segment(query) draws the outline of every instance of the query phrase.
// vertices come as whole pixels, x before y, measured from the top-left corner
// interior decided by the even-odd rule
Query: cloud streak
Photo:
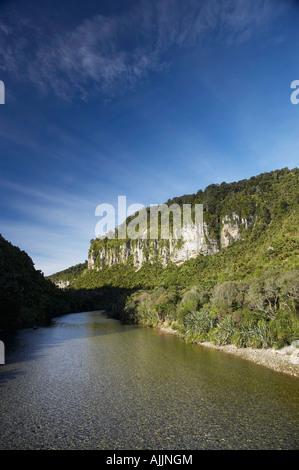
[[[95,205],[92,200],[46,186],[40,189],[35,189],[0,178],[0,187],[6,190],[9,195],[7,204],[9,211],[14,217],[0,216],[1,233],[4,237],[26,251],[33,259],[37,268],[42,270],[46,275],[82,261],[86,258],[89,240],[94,236],[95,219],[94,212]]]
[[[288,2],[279,2],[272,0],[249,2],[245,0],[210,0],[202,3],[197,0],[187,0],[183,2],[179,0],[142,0],[139,4],[122,15],[107,17],[99,14],[84,20],[69,31],[57,32],[51,37],[43,37],[38,27],[34,25],[28,26],[28,21],[23,21],[16,29],[2,22],[0,26],[1,64],[0,69],[11,72],[17,78],[24,77],[24,73],[42,92],[47,93],[51,90],[59,97],[66,100],[71,99],[76,95],[82,99],[86,99],[98,92],[110,97],[133,86],[152,71],[162,71],[168,64],[164,55],[172,48],[187,48],[202,47],[217,42],[228,45],[249,40],[253,34],[265,32],[272,22],[287,9]]]

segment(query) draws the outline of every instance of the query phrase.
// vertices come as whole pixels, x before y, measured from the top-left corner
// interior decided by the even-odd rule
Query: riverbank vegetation
[[[210,342],[217,345],[233,344],[239,347],[247,347],[260,348],[269,347],[280,348],[299,338],[299,290],[298,281],[299,271],[294,270],[282,273],[272,272],[267,272],[257,278],[244,281],[225,281],[217,284],[211,288],[199,285],[184,289],[159,287],[151,291],[139,291],[128,298],[124,309],[120,317],[124,320],[136,322],[150,326],[168,325],[190,342]]]
[[[251,221],[240,240],[234,242],[214,255],[200,255],[179,265],[170,262],[165,268],[160,262],[146,263],[138,270],[130,261],[88,270],[86,262],[45,278],[41,272],[35,270],[33,263],[27,254],[0,237],[0,327],[16,327],[48,321],[54,316],[65,313],[99,309],[105,309],[113,316],[127,322],[136,322],[150,326],[169,325],[190,342],[209,342],[220,345],[233,344],[239,347],[280,348],[299,338],[299,239],[298,235],[299,217],[299,169],[282,169],[232,184],[211,185],[204,191],[167,201],[180,204],[199,202],[204,204],[204,216],[215,236],[219,238],[222,217],[233,212]],[[60,280],[70,285],[64,289],[58,289],[56,285]]]
[[[73,282],[72,287],[86,289],[107,286],[118,288],[131,288],[136,291],[126,298],[125,307],[117,313],[120,319],[155,326],[167,323],[189,341],[208,341],[215,344],[223,345],[231,343],[239,347],[269,347],[280,348],[299,338],[299,263],[299,239],[298,235],[299,215],[299,170],[283,169],[231,184],[212,185],[194,195],[169,200],[168,204],[204,203],[204,216],[215,236],[219,238],[220,222],[224,214],[235,213],[253,221],[242,234],[242,238],[213,255],[199,256],[180,265],[170,263],[165,267],[158,263],[147,263],[137,270],[130,262],[86,271]]]

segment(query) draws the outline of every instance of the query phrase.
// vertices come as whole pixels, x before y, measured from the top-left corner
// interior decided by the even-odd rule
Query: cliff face
[[[63,289],[69,286],[70,285],[70,281],[68,279],[67,281],[59,280],[59,281],[55,283],[57,287],[61,288],[62,289]]]
[[[221,244],[221,248],[225,248],[235,241],[240,240],[242,236],[242,232],[247,229],[252,222],[252,218],[246,219],[242,217],[235,213],[233,213],[231,217],[227,216],[223,217],[222,220],[221,238],[220,242]]]
[[[214,264],[222,263],[222,254],[229,266],[233,264],[231,257],[235,251],[240,253],[257,248],[261,254],[256,263],[260,264],[260,258],[270,259],[273,254],[273,260],[278,252],[275,243],[275,237],[280,230],[286,230],[287,238],[281,238],[277,245],[287,247],[284,257],[295,256],[295,242],[292,237],[298,224],[294,222],[298,209],[299,169],[290,170],[285,168],[232,183],[211,184],[204,189],[192,194],[187,194],[169,199],[165,204],[169,210],[169,229],[177,234],[178,220],[171,212],[170,208],[174,203],[183,209],[179,212],[180,220],[183,220],[182,237],[166,240],[158,238],[151,240],[142,236],[138,239],[129,239],[135,231],[128,231],[128,239],[97,238],[91,241],[88,258],[88,262],[68,268],[49,277],[51,281],[64,287],[68,284],[77,288],[87,288],[108,285],[123,286],[130,289],[132,285],[156,285],[155,273],[161,273],[161,264],[165,267],[170,262],[176,264],[178,269],[170,269],[169,278],[179,276],[182,284],[188,284],[192,272],[195,277],[196,266],[202,266],[213,276]],[[147,207],[146,226],[141,223],[141,217],[136,224],[136,213],[126,218],[127,227],[136,228],[136,233],[146,234],[151,224],[151,207]],[[202,204],[202,219],[196,218],[196,204]],[[157,219],[159,227],[158,236],[162,235],[162,213]],[[191,217],[184,218],[184,206],[191,208]],[[188,259],[200,258],[190,265],[190,277],[189,276]],[[263,243],[267,243],[267,254],[265,254]],[[196,227],[190,220],[199,220]],[[123,233],[117,228],[115,235]],[[223,252],[220,256],[216,255],[219,250]],[[166,267],[164,276],[168,276]],[[140,269],[139,274],[132,274]],[[201,256],[207,256],[203,261]]]
[[[212,255],[218,252],[220,248],[225,248],[235,241],[241,239],[242,231],[247,229],[251,221],[241,217],[234,213],[232,216],[226,216],[222,218],[222,226],[220,234],[220,241],[212,236],[207,224],[204,222],[200,227],[193,224],[182,226],[181,239],[159,240],[140,239],[119,241],[116,247],[112,240],[100,241],[100,243],[92,244],[88,258],[88,270],[96,269],[98,272],[105,266],[110,266],[131,262],[138,269],[147,262],[153,263],[158,261],[165,267],[170,261],[179,265],[191,258],[195,258],[199,255]]]

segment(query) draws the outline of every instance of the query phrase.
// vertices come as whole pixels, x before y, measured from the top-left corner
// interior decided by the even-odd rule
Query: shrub
[[[286,345],[299,338],[299,321],[298,317],[294,314],[292,314],[288,311],[283,311],[279,313],[276,319],[269,322],[269,340],[272,347],[280,348]]]
[[[222,322],[218,324],[214,331],[214,333],[212,337],[216,343],[220,345],[224,345],[229,344],[230,341],[235,331],[235,324],[232,315],[227,315],[223,320]]]
[[[184,324],[186,329],[186,335],[194,334],[198,340],[203,340],[207,339],[207,335],[211,329],[216,325],[216,317],[211,315],[207,310],[201,310],[203,311],[191,313],[186,315]]]
[[[268,334],[269,330],[267,322],[265,320],[261,320],[256,324],[252,325],[252,326],[249,330],[249,334],[250,338],[249,343],[250,346],[256,348],[264,348],[268,346],[269,344]]]
[[[247,288],[247,285],[244,283],[232,281],[226,281],[216,285],[213,290],[212,297],[212,304],[221,308],[227,309],[231,308],[235,309],[243,306],[244,299],[244,295]]]
[[[241,327],[237,330],[235,332],[232,337],[232,343],[238,347],[248,347],[250,344],[250,327],[247,325],[241,325]]]

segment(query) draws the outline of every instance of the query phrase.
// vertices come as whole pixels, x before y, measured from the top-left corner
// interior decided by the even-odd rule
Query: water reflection
[[[0,368],[2,434],[0,448],[5,449],[24,448],[87,449],[285,449],[298,448],[298,379],[279,374],[238,358],[198,346],[187,344],[178,337],[135,325],[125,325],[98,312],[87,312],[55,318],[50,326],[36,330],[21,330],[8,340],[6,365]]]

